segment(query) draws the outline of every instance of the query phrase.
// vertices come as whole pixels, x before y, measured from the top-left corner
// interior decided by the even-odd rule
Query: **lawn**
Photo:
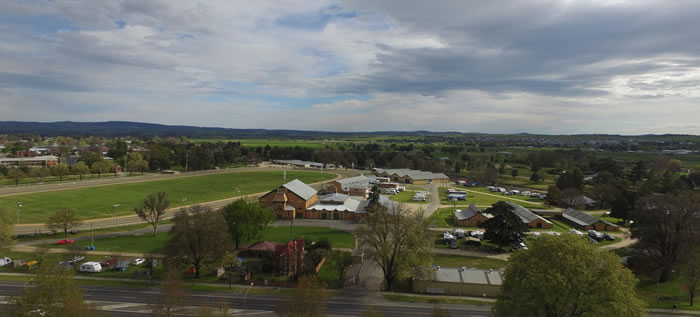
[[[61,182],[61,178],[57,176],[48,176],[41,179],[34,177],[26,177],[20,180],[18,184],[20,185],[37,184],[53,184]],[[111,173],[103,174],[101,176],[97,174],[89,174],[83,175],[82,180],[96,180],[100,178],[111,178],[115,175]],[[81,181],[80,175],[67,175],[63,177],[63,182],[77,182]],[[4,186],[9,187],[15,186],[15,180],[7,178],[0,180],[0,187]],[[134,176],[141,176],[141,173],[134,173],[133,175],[127,174],[127,177]],[[146,175],[150,173],[145,173]]]
[[[147,253],[162,253],[169,237],[167,232],[161,232],[154,237],[149,233],[97,239],[94,240],[94,245],[98,251]],[[304,236],[316,241],[323,237],[328,238],[334,247],[343,248],[354,248],[354,238],[351,233],[330,228],[316,227],[294,227],[293,237]],[[256,239],[249,241],[242,241],[242,247],[257,241],[264,240],[272,241],[280,243],[287,243],[289,240],[289,227],[268,227],[264,231],[260,239]],[[75,242],[82,248],[92,244],[89,239]],[[61,248],[67,248],[70,246],[64,245],[63,246],[55,245],[52,247]]]
[[[481,269],[501,269],[505,267],[507,261],[496,259],[481,257],[476,257],[452,255],[434,254],[432,260],[432,265],[439,265],[442,267],[449,267],[454,268],[463,266],[476,268]]]
[[[460,190],[467,190],[467,197],[466,201],[458,201],[454,202],[455,206],[467,206],[473,203],[478,207],[483,208],[489,207],[499,201],[511,201],[526,208],[537,208],[541,209],[546,207],[541,203],[540,199],[522,196],[508,196],[497,194],[490,194],[485,191],[476,190],[476,187],[472,188],[461,188]],[[453,205],[453,200],[452,202],[447,200],[447,188],[440,188],[439,192],[440,194],[441,204],[448,205]]]
[[[229,139],[193,139],[192,142],[199,143],[207,142],[211,143],[222,142],[226,143],[229,142],[240,142],[243,146],[255,148],[256,147],[260,147],[264,148],[268,145],[273,148],[275,147],[282,148],[296,147],[314,149],[322,149],[327,146],[333,146],[336,142],[328,142],[316,140],[284,140],[262,139],[241,139],[237,140]]]
[[[404,203],[406,203],[427,204],[429,200],[423,201],[416,201],[412,200],[413,195],[414,197],[415,191],[410,191],[406,190],[408,191],[403,191],[395,195],[391,195],[389,196],[391,200]]]
[[[422,296],[402,295],[386,294],[382,296],[388,301],[409,302],[414,303],[418,302],[425,303],[460,304],[469,305],[489,305],[493,303],[486,301],[482,301],[467,299],[461,299],[446,297],[434,297]]]
[[[449,207],[447,208],[442,208],[437,210],[432,214],[428,218],[429,223],[430,221],[431,226],[438,228],[450,228],[455,226],[454,221],[454,208]]]
[[[303,236],[309,238],[314,241],[316,241],[323,237],[328,238],[334,248],[355,248],[355,240],[352,234],[348,232],[330,228],[320,227],[293,227],[292,238]],[[269,227],[265,229],[261,238],[242,242],[242,244],[250,244],[254,242],[262,240],[273,241],[279,243],[288,243],[290,236],[290,230],[289,226],[280,226],[278,227]]]
[[[689,298],[687,289],[682,291],[680,286],[688,283],[682,279],[678,277],[678,273],[674,273],[670,281],[663,283],[657,283],[658,276],[638,276],[640,281],[637,287],[637,293],[642,300],[647,303],[648,308],[672,309],[674,304],[677,305],[677,310],[687,310],[700,311],[700,304],[697,304],[698,301],[696,297],[696,305],[692,306],[689,305]]]
[[[116,212],[120,215],[133,215],[133,209],[139,205],[147,195],[155,192],[162,191],[166,193],[171,202],[170,207],[177,207],[185,204],[194,204],[272,190],[285,182],[282,178],[282,171],[226,173],[221,174],[187,177],[128,184],[121,184],[48,192],[37,193],[0,197],[0,205],[15,211],[17,202],[22,202],[20,223],[41,223],[46,221],[47,217],[58,209],[70,207],[76,209],[80,218],[89,219],[111,217],[115,215],[114,203],[121,205]],[[287,182],[297,178],[306,183],[312,183],[332,179],[336,175],[329,173],[321,174],[317,172],[303,171],[287,171]],[[184,203],[181,198],[188,198]]]

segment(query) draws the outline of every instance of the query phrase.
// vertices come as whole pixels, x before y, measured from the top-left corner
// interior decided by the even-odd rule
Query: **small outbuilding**
[[[500,293],[501,286],[503,282],[503,271],[474,269],[465,267],[457,268],[443,268],[436,266],[434,267],[420,267],[415,269],[413,283],[413,292],[423,294],[436,294],[462,296],[478,296],[497,297]]]

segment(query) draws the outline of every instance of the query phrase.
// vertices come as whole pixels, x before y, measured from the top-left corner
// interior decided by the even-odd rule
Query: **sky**
[[[130,121],[215,127],[347,131],[457,131],[461,132],[571,134],[590,133],[636,134],[661,133],[700,134],[700,2],[693,0],[526,0],[439,0],[338,0],[242,1],[226,0],[6,0],[0,1],[0,120],[37,121]]]

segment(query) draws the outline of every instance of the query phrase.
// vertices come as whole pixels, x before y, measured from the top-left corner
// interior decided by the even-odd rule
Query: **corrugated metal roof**
[[[480,212],[478,208],[473,204],[475,203],[471,203],[469,207],[465,209],[455,211],[455,215],[459,221],[460,220],[468,219]]]
[[[551,223],[549,221],[533,213],[527,209],[521,206],[509,201],[505,202],[514,208],[513,209],[513,210],[515,214],[519,216],[524,223],[529,223],[537,219],[541,219],[546,222]]]
[[[283,186],[303,199],[307,200],[314,196],[317,192],[316,190],[304,183],[297,179],[294,180],[284,185]]]
[[[598,222],[603,222],[608,225],[612,226],[616,226],[616,225],[593,216],[582,211],[577,210],[572,208],[568,208],[563,211],[562,215],[564,218],[582,226],[593,225]]]

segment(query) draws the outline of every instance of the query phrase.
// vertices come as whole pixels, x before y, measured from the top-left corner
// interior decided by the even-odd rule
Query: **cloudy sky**
[[[0,120],[45,121],[94,121],[117,120],[221,127],[347,131],[416,130],[504,133],[526,132],[556,134],[591,133],[677,133],[700,134],[700,2],[693,0],[613,0],[441,1],[411,0],[297,1],[89,0],[4,0],[0,2]]]

